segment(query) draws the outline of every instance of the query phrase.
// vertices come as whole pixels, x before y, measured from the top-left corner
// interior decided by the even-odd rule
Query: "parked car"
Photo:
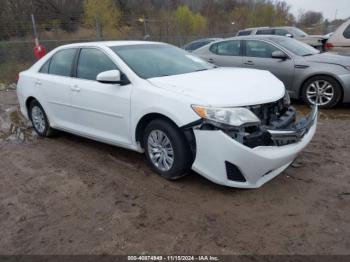
[[[211,43],[223,39],[221,38],[207,38],[203,39],[200,39],[189,43],[183,46],[182,49],[184,49],[189,52],[193,52],[193,51],[198,49],[206,45]]]
[[[341,25],[332,35],[328,40],[326,44],[326,50],[331,52],[335,52],[344,55],[350,55],[350,18],[349,20]]]
[[[295,27],[284,26],[282,27],[266,27],[250,28],[243,30],[239,31],[236,36],[257,35],[271,35],[286,36],[291,38],[295,38],[295,39],[305,43],[319,50],[323,50],[326,40],[323,35],[309,35],[300,29]]]
[[[306,44],[287,37],[277,36],[244,36],[223,40],[204,47],[195,51],[194,54],[218,66],[229,67],[240,67],[260,69],[270,71],[284,83],[292,98],[298,99],[302,98],[305,103],[317,105],[323,108],[331,108],[338,104],[338,102],[350,102],[350,58],[334,54],[322,53]]]
[[[288,94],[285,90],[283,83],[267,71],[248,69],[218,68],[178,48],[162,43],[117,41],[113,42],[85,43],[62,46],[52,51],[26,71],[19,74],[18,95],[21,112],[31,120],[35,130],[40,136],[47,137],[56,129],[65,131],[92,139],[144,153],[155,172],[168,179],[175,179],[184,175],[190,168],[212,181],[222,185],[245,188],[257,188],[273,178],[290,165],[300,151],[310,142],[316,130],[318,109],[314,107],[309,117],[296,122],[294,109],[290,107]]]

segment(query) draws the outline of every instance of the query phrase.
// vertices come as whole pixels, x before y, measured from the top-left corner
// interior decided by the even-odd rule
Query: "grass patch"
[[[11,61],[12,62],[0,63],[0,83],[3,84],[7,85],[18,82],[17,81],[18,73],[25,70],[29,68],[31,64],[29,63],[23,63],[19,62]]]

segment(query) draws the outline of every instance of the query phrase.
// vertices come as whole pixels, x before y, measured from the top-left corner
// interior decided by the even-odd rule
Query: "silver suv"
[[[294,38],[311,46],[320,50],[323,50],[324,45],[325,41],[324,37],[320,35],[309,35],[300,29],[295,27],[290,27],[287,26],[283,27],[264,27],[250,28],[242,30],[239,31],[236,36],[259,35],[273,35],[286,36],[292,38]]]

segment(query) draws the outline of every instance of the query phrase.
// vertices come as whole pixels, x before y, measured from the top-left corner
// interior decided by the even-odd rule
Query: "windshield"
[[[145,79],[157,77],[177,75],[182,74],[206,70],[214,68],[214,66],[201,59],[196,57],[181,49],[170,45],[154,44],[146,44],[142,45],[115,46],[110,48],[138,75],[138,76]]]
[[[317,54],[318,54],[321,52],[316,49],[306,44],[296,40],[287,37],[283,37],[283,38],[275,40],[277,43],[291,52],[297,55],[302,56],[307,56]]]
[[[303,37],[307,36],[307,33],[306,33],[300,29],[298,28],[297,28],[292,27],[288,29],[294,36],[295,37]]]

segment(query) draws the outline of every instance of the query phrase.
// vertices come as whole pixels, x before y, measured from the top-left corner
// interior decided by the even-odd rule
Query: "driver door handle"
[[[254,65],[254,62],[249,60],[249,61],[244,62],[245,65]]]
[[[214,63],[214,59],[210,58],[207,60],[209,63]]]
[[[71,91],[76,92],[80,92],[81,89],[77,86],[79,85],[71,85]]]
[[[36,85],[41,86],[42,85],[42,81],[38,79],[35,81],[35,83]]]

